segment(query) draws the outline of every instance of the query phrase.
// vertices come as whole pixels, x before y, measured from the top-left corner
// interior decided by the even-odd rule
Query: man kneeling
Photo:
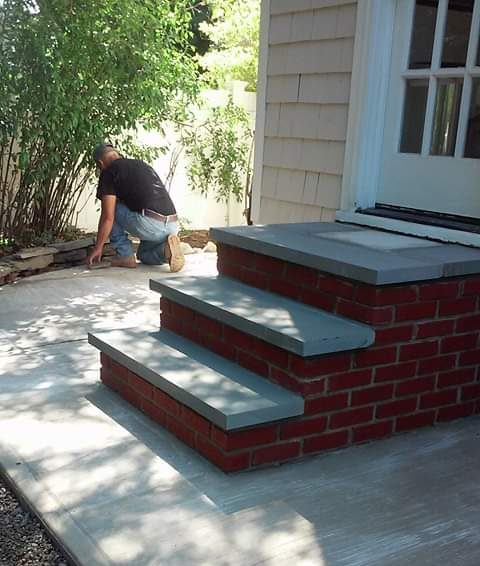
[[[109,263],[114,267],[136,267],[136,260],[128,234],[139,238],[141,242],[137,252],[138,259],[144,264],[159,265],[168,262],[172,272],[181,271],[185,262],[177,234],[179,229],[178,219],[173,202],[159,177],[152,167],[140,160],[123,158],[113,146],[108,144],[101,144],[94,149],[93,158],[101,172],[96,196],[101,200],[101,213],[96,244],[92,252],[87,259],[87,265],[91,267],[101,260],[104,245],[108,238],[117,255]]]

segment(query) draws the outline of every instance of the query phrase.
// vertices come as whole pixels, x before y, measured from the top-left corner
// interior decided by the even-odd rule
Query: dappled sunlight
[[[291,299],[246,285],[223,276],[215,277],[202,277],[197,278],[185,277],[178,279],[165,278],[151,281],[151,287],[169,299],[240,330],[296,353],[318,354],[366,346],[374,340],[373,331],[366,326]]]
[[[87,452],[83,450],[83,456],[51,471],[44,478],[44,484],[61,499],[64,507],[73,512],[81,506],[84,510],[108,503],[112,504],[117,500],[137,494],[143,494],[153,489],[166,491],[169,495],[168,504],[172,503],[173,497],[179,498],[188,485],[171,465],[155,456],[148,448],[131,436],[127,436],[110,444],[100,445]],[[193,491],[189,486],[191,497]]]
[[[149,290],[149,278],[173,277],[165,266],[153,267],[141,266],[135,270],[113,269],[90,271],[83,268],[54,272],[23,280],[15,285],[3,287],[0,308],[0,353],[21,353],[37,345],[50,344],[57,342],[85,339],[87,332],[129,327],[159,328],[159,297]],[[216,254],[201,254],[187,257],[186,269],[175,276],[180,277],[190,274],[214,273],[216,268]]]
[[[173,288],[188,295],[192,299],[196,299],[200,302],[205,301],[215,307],[226,310],[231,313],[245,318],[249,321],[276,329],[294,337],[301,337],[302,332],[292,315],[285,306],[290,302],[279,296],[273,296],[238,282],[227,279],[226,286],[222,287],[222,282],[225,278],[220,277],[215,281],[221,285],[210,285],[211,279],[206,277],[197,278],[186,277],[170,281]],[[311,309],[300,304],[295,306],[305,314],[311,313]],[[160,285],[164,284],[169,285],[169,278],[159,280]],[[247,296],[251,293],[255,293],[255,297]],[[267,301],[268,310],[264,307]]]
[[[68,344],[66,356],[70,361],[58,365],[58,354],[36,359],[39,382],[28,369],[31,378],[4,374],[2,382],[24,382],[17,396],[19,410],[10,412],[9,407],[13,402],[13,394],[2,396],[0,443],[6,442],[20,451],[23,464],[29,467],[42,484],[100,546],[112,556],[116,564],[148,564],[159,560],[169,564],[205,563],[234,564],[249,554],[259,562],[272,557],[272,543],[280,554],[293,549],[317,560],[321,554],[315,543],[313,527],[292,510],[287,522],[281,515],[264,512],[260,509],[248,517],[243,515],[244,504],[225,514],[220,493],[211,491],[226,479],[228,492],[234,489],[235,479],[225,476],[166,432],[159,428],[101,384],[86,383],[73,377],[82,374],[81,359],[73,354],[79,349],[86,353],[84,343]],[[204,478],[211,486],[212,490],[198,489]],[[258,544],[258,532],[262,532],[262,543]],[[270,494],[269,500],[278,497],[278,492]],[[66,387],[65,378],[71,381],[71,388]],[[88,367],[91,363],[87,357],[83,363]],[[44,387],[48,379],[52,385],[48,389]]]
[[[476,508],[474,490],[479,456],[465,450],[460,431],[466,426],[474,430],[473,422],[456,426],[444,439],[442,430],[426,431],[426,440],[414,446],[409,438],[402,437],[279,467],[226,476],[98,382],[98,356],[94,349],[82,342],[40,348],[32,359],[24,355],[10,356],[7,370],[1,375],[0,444],[15,447],[22,466],[28,466],[60,508],[68,511],[80,527],[119,565],[166,564],[284,564],[328,566],[333,556],[342,563],[369,566],[373,536],[382,537],[375,548],[384,563],[393,563],[398,548],[416,550],[420,540],[427,543],[449,535],[452,546],[455,524],[459,546],[466,537],[475,542]],[[460,525],[450,497],[453,483],[473,498]],[[432,457],[441,466],[456,465],[443,476],[445,489],[432,486]],[[436,500],[434,509],[423,500],[427,496]],[[35,363],[21,374],[23,363]],[[463,469],[460,485],[457,480],[457,469]],[[414,489],[421,484],[421,495]],[[16,396],[12,385],[19,386]]]
[[[159,379],[161,388],[175,396],[180,393],[184,398],[196,399],[208,411],[214,410],[229,415],[239,414],[252,415],[257,411],[261,422],[261,412],[266,410],[283,411],[282,404],[292,402],[292,394],[285,390],[218,356],[214,356],[207,351],[188,341],[165,330],[152,333],[145,333],[129,330],[95,334],[89,337],[90,343],[103,351],[115,351],[113,357],[120,363],[154,383]],[[272,415],[269,411],[268,418],[271,421]]]
[[[480,452],[478,448],[478,418],[284,465],[227,476],[99,382],[99,353],[85,341],[87,331],[141,326],[168,343],[168,332],[158,330],[158,295],[147,290],[151,271],[141,269],[136,273],[123,272],[81,274],[75,279],[42,279],[9,287],[0,302],[2,360],[0,364],[0,452],[6,448],[16,455],[13,467],[31,473],[46,502],[43,511],[73,519],[79,530],[118,566],[187,565],[203,564],[223,566],[249,565],[328,566],[336,564],[371,566],[373,554],[379,564],[397,564],[400,555],[412,564],[427,563],[433,549],[447,545],[457,556],[479,558],[480,532],[478,518]],[[162,373],[191,387],[195,395],[207,397],[209,403],[220,407],[233,391],[214,374],[226,360],[214,356],[208,374],[199,374],[185,348],[180,347],[170,361],[162,360]],[[149,359],[155,358],[155,345],[146,341],[137,343],[137,350]],[[245,382],[245,393],[255,405],[255,387]],[[240,309],[254,308],[247,300]]]
[[[274,563],[276,558],[280,560],[290,557],[297,564],[324,565],[322,551],[314,541],[314,527],[280,503],[267,508],[260,507],[226,518],[213,510],[201,499],[186,500],[177,505],[155,507],[146,498],[140,497],[135,499],[135,512],[122,506],[109,527],[110,533],[102,542],[103,548],[113,555],[116,563],[123,564],[127,559],[138,558],[137,564],[241,564]],[[143,549],[134,544],[128,546],[128,558],[119,554],[122,538],[144,541]],[[85,523],[92,524],[99,520],[92,516]],[[171,533],[178,533],[177,538],[172,538]],[[134,555],[136,547],[139,555]],[[150,495],[155,498],[156,493]]]

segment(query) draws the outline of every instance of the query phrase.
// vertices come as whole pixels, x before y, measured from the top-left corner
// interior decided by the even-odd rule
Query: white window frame
[[[341,210],[337,212],[337,220],[445,241],[480,247],[480,234],[471,233],[358,213],[355,210],[375,207],[381,170],[381,160],[391,66],[395,19],[397,0],[359,0],[357,7],[357,18],[347,137],[342,191]],[[427,121],[425,128],[429,127],[428,120],[433,120],[433,90],[430,89],[427,111]],[[471,91],[471,79],[464,85],[461,104],[465,107]],[[471,67],[477,51],[472,44],[469,49],[467,66]],[[472,25],[477,25],[480,18],[479,2],[476,2]],[[447,76],[455,75],[455,69],[439,70]],[[456,155],[463,153],[463,143],[457,144]],[[464,130],[458,132],[458,139],[465,139]],[[413,76],[421,71],[408,71]],[[424,150],[428,147],[425,139]],[[439,0],[443,5],[447,0]],[[428,132],[426,138],[430,139]]]

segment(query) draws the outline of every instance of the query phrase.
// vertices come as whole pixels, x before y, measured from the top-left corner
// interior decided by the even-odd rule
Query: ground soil
[[[51,542],[46,532],[38,520],[22,507],[19,501],[0,476],[0,566],[67,566],[68,562]]]
[[[180,233],[180,237],[183,242],[190,244],[194,248],[202,248],[206,245],[209,240],[209,230],[185,230]]]

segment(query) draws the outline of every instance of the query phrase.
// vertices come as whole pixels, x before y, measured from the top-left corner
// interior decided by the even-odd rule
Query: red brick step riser
[[[365,389],[353,388],[330,395],[312,399],[305,417],[260,426],[234,432],[225,432],[209,421],[164,393],[105,355],[101,354],[101,378],[104,383],[153,420],[168,430],[187,445],[196,450],[225,472],[233,472],[286,461],[324,451],[364,442],[438,422],[443,422],[480,412],[480,383],[474,382],[427,395],[408,396],[401,400],[378,402],[355,400],[356,395],[365,395]],[[452,391],[461,398],[460,403],[453,403]]]
[[[286,423],[277,443],[289,439],[291,433],[301,444],[299,454],[292,457],[391,435],[398,432],[468,416],[480,411],[480,373],[477,362],[480,358],[479,337],[480,325],[477,319],[474,332],[471,322],[467,323],[468,333],[443,336],[446,331],[455,333],[456,321],[446,327],[442,319],[437,330],[443,335],[415,341],[418,334],[422,334],[425,322],[421,321],[408,325],[409,332],[393,330],[389,336],[380,332],[376,345],[366,350],[306,358],[302,358],[195,312],[170,300],[161,298],[161,323],[163,328],[169,329],[266,378],[303,396],[306,401],[305,416],[293,419]],[[460,316],[459,330],[464,329],[465,317]]]
[[[311,268],[219,243],[218,248],[218,272],[255,287],[273,292],[345,317],[379,327],[397,325],[414,321],[442,319],[478,311],[478,298],[480,294],[480,276],[469,276],[408,284],[380,286],[371,285],[335,276]],[[428,337],[429,328],[425,327],[425,337]]]
[[[102,379],[131,403],[225,471],[235,471],[298,458],[307,455],[388,436],[411,429],[456,419],[480,412],[480,314],[479,309],[480,277],[449,278],[438,281],[376,287],[332,276],[318,271],[220,244],[219,249],[219,272],[254,286],[275,292],[373,326],[376,331],[376,343],[369,349],[304,359],[202,315],[162,297],[162,326],[182,335],[264,377],[303,396],[306,401],[305,415],[288,421],[232,433],[226,433],[103,355]]]
[[[460,372],[471,371],[475,373],[480,361],[480,316],[461,316],[457,319],[430,321],[420,321],[386,329],[377,329],[376,342],[372,347],[356,351],[303,358],[196,312],[163,297],[161,303],[161,327],[171,330],[244,367],[305,397],[339,389],[353,384],[357,386],[369,386],[394,380],[421,378],[430,375],[438,376],[458,370]],[[423,339],[424,332],[427,327],[429,338]],[[438,386],[444,387],[446,382],[443,377]],[[330,377],[327,387],[325,378],[330,375],[336,378]],[[439,335],[433,337],[433,328]]]

